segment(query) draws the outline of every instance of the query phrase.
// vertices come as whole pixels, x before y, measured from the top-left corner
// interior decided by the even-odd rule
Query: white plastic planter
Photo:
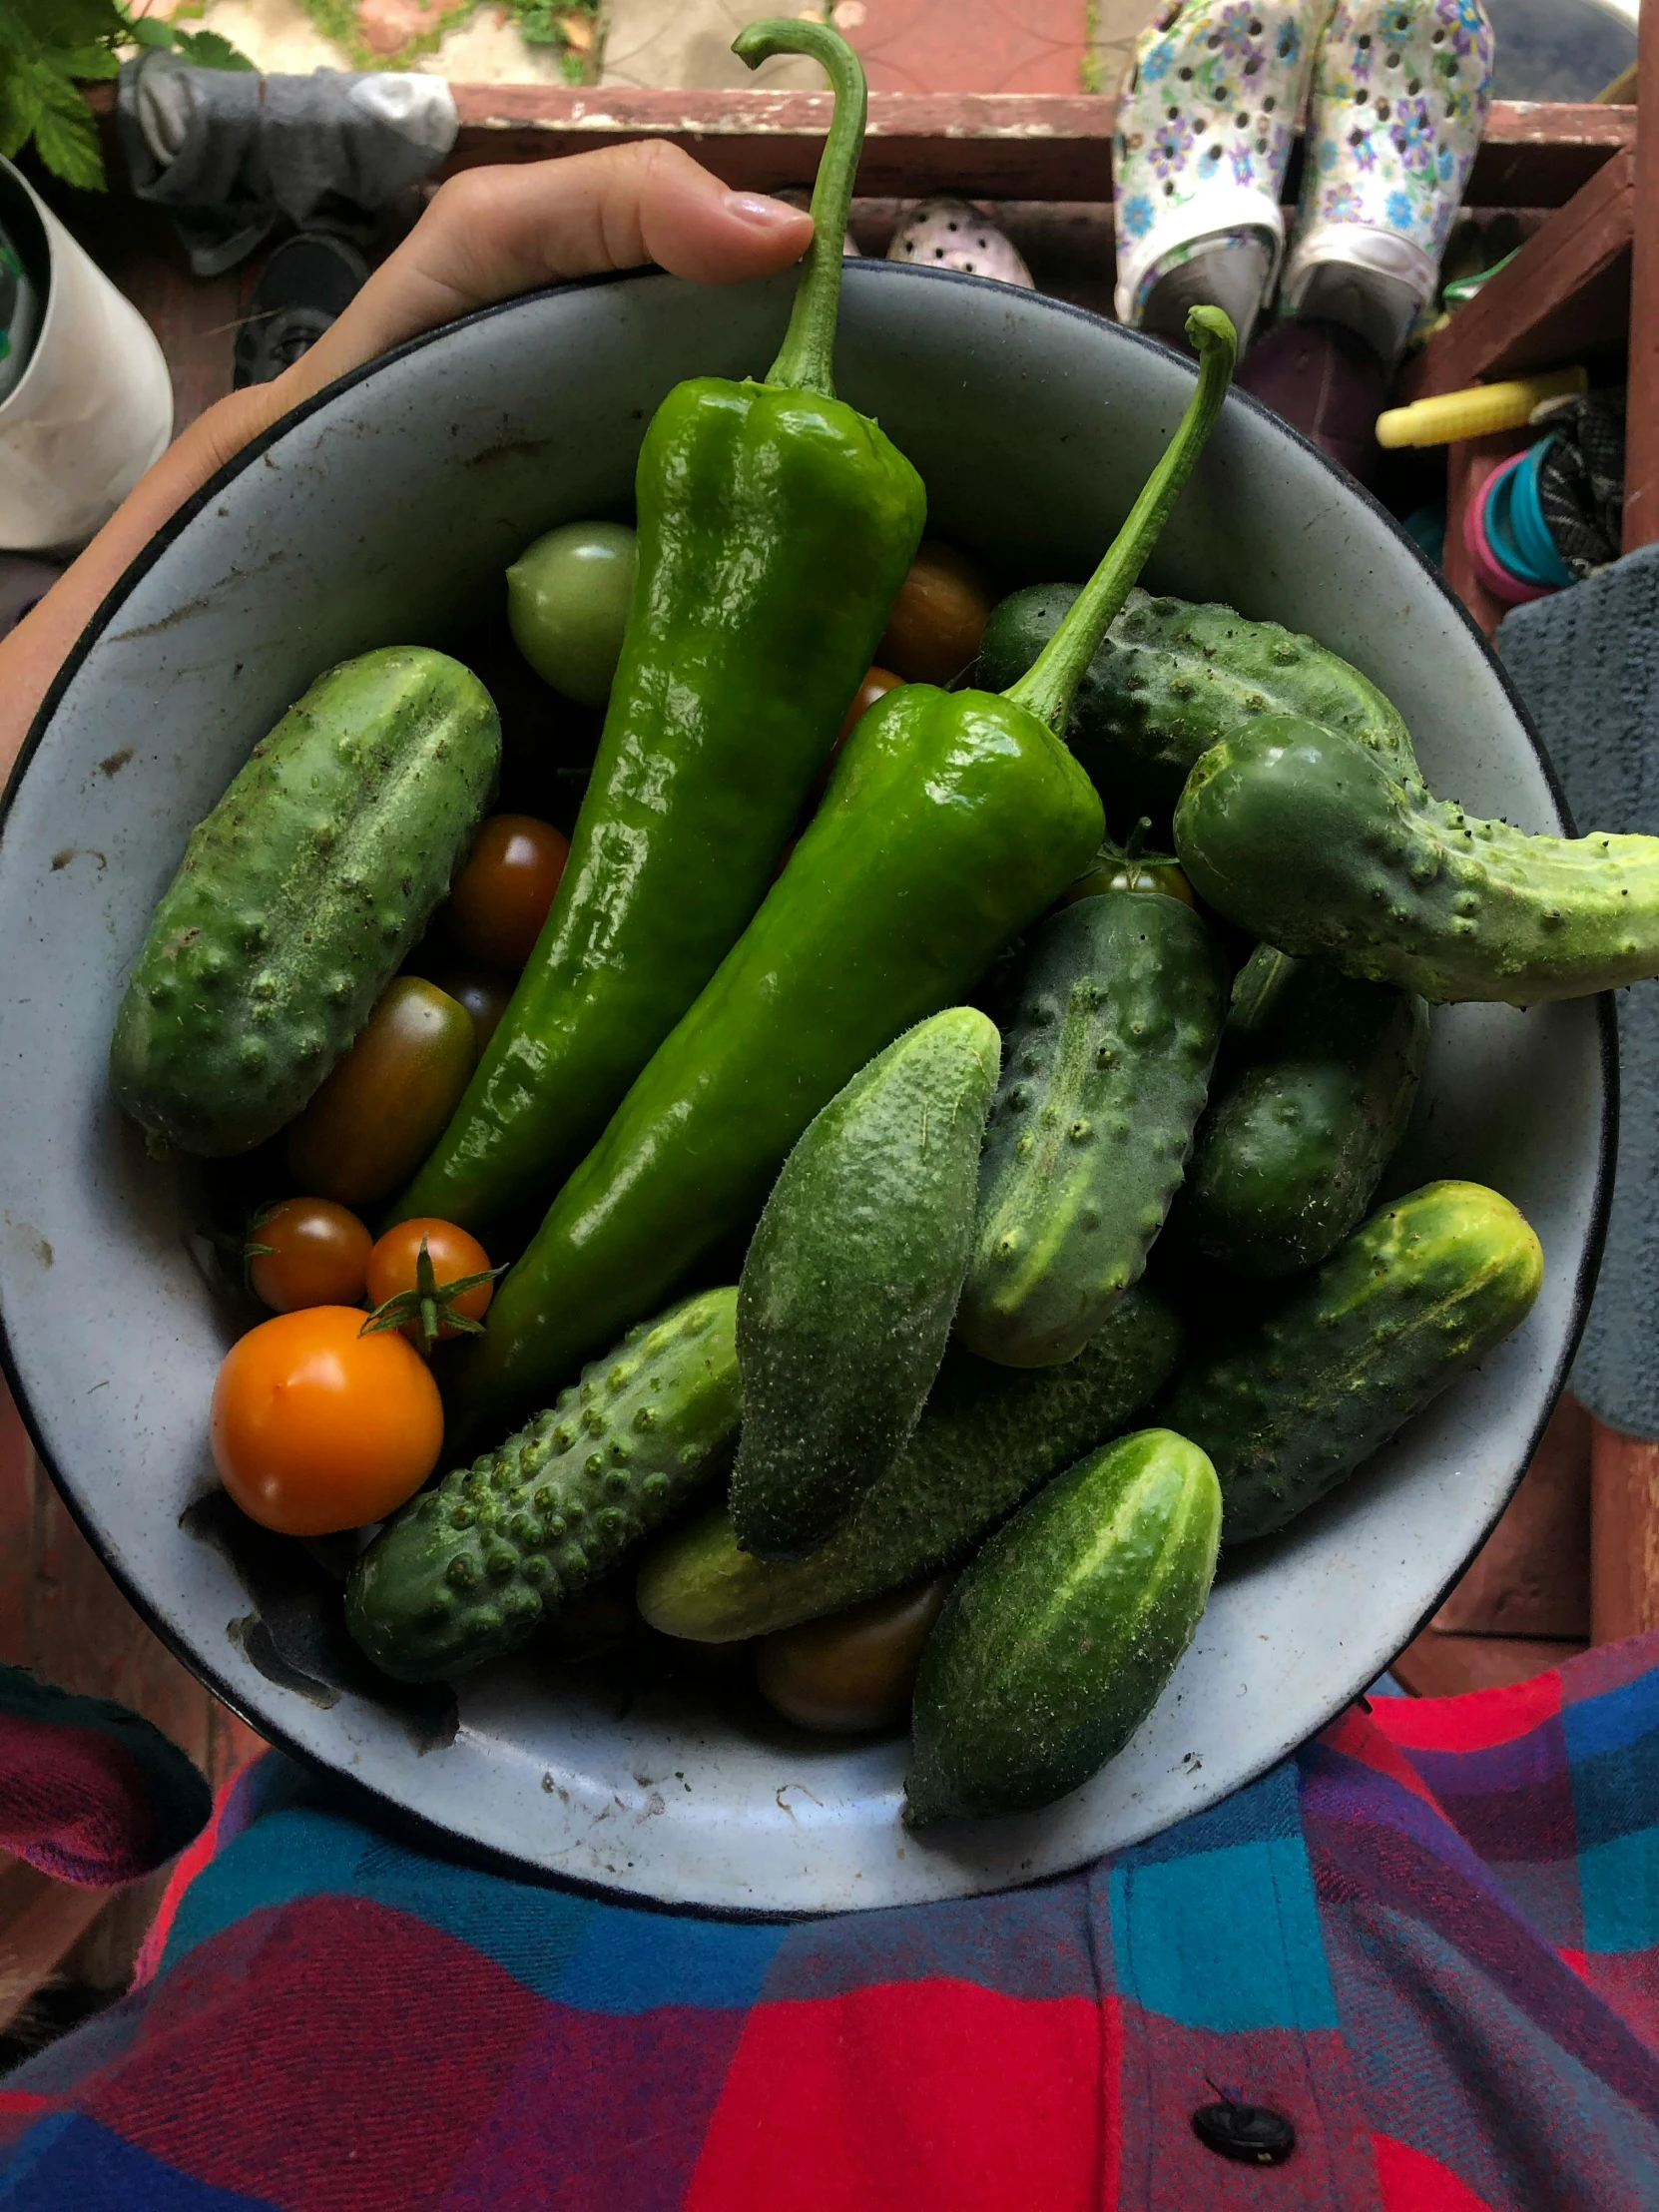
[[[43,235],[47,270],[45,310],[32,355],[18,384],[0,406],[0,549],[11,551],[70,551],[84,544],[110,516],[172,437],[172,384],[160,345],[143,317],[101,273],[11,164],[0,160],[0,204],[25,256],[31,215]]]

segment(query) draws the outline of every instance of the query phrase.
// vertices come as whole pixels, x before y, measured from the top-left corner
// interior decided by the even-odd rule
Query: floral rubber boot
[[[1338,0],[1316,66],[1302,198],[1281,294],[1285,313],[1343,322],[1367,340],[1386,366],[1397,360],[1419,316],[1431,305],[1446,238],[1462,197],[1490,102],[1494,39],[1481,0]]]
[[[1332,0],[1168,0],[1137,42],[1121,94],[1115,140],[1117,264],[1116,311],[1123,322],[1169,334],[1180,331],[1188,305],[1203,300],[1226,308],[1240,331],[1241,347],[1277,276],[1285,242],[1281,194],[1321,27]]]

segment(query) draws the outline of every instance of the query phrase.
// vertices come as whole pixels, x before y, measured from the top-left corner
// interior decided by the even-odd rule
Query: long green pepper
[[[634,1085],[597,1146],[571,1178],[495,1299],[483,1338],[471,1342],[457,1369],[450,1409],[461,1434],[544,1397],[595,1346],[662,1302],[664,1293],[724,1239],[752,1227],[790,1150],[819,1110],[903,1029],[963,997],[1006,941],[1040,915],[1097,851],[1104,830],[1100,800],[1059,736],[1077,681],[1144,564],[1225,400],[1236,344],[1232,323],[1216,309],[1195,308],[1187,326],[1202,355],[1197,389],[1183,420],[1100,567],[1035,665],[1006,696],[912,685],[891,692],[862,719],[841,754],[822,805],[754,921]]]
[[[926,504],[920,477],[874,423],[833,396],[831,368],[845,224],[867,111],[863,71],[845,41],[824,23],[769,19],[747,27],[734,48],[751,67],[774,53],[806,53],[824,64],[835,93],[834,114],[813,199],[814,234],[782,350],[764,382],[697,377],[672,389],[649,426],[637,469],[639,564],[627,631],[595,766],[556,902],[502,1020],[446,1132],[390,1217],[436,1216],[469,1226],[531,1224],[754,915],[878,642],[921,535]]]

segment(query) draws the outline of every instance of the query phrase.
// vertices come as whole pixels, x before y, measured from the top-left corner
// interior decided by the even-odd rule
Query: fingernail
[[[799,224],[804,212],[769,196],[729,190],[725,197],[726,210],[737,218],[758,228],[774,230]]]

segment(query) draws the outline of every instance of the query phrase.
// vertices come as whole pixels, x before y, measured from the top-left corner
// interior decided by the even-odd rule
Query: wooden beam
[[[1598,1645],[1659,1627],[1659,1443],[1626,1435],[1595,1421],[1591,1441],[1591,1639]]]
[[[0,2030],[7,2028],[37,1989],[47,1980],[98,1917],[112,1893],[98,1889],[74,1887],[51,1879],[21,1860],[0,1853]]]
[[[831,111],[829,94],[739,89],[730,91],[455,84],[460,131],[443,173],[483,164],[541,159],[640,139],[663,139],[687,148],[730,185],[763,190],[811,182]],[[874,94],[869,98],[869,122],[858,186],[861,196],[907,199],[944,191],[983,198],[1107,203],[1112,199],[1112,141],[1117,103],[1109,97],[1083,94]],[[1551,208],[1563,205],[1611,157],[1635,144],[1635,111],[1606,104],[1498,103],[1490,111],[1464,202],[1474,208]],[[111,174],[122,175],[113,86],[92,86],[86,92],[100,124]]]
[[[1633,205],[1634,247],[1631,287],[1623,550],[1628,552],[1659,540],[1659,20],[1651,6],[1639,36],[1639,99],[1649,127],[1636,148]]]
[[[1636,205],[1636,156],[1626,149],[1614,155],[1427,343],[1401,376],[1401,396],[1407,400],[1460,389],[1478,380],[1577,363],[1592,353],[1624,345],[1629,311],[1629,269]]]
[[[1423,1631],[1392,1663],[1388,1672],[1414,1696],[1446,1696],[1513,1685],[1559,1665],[1585,1648],[1582,1643],[1566,1640],[1514,1639],[1442,1633],[1430,1628]]]

